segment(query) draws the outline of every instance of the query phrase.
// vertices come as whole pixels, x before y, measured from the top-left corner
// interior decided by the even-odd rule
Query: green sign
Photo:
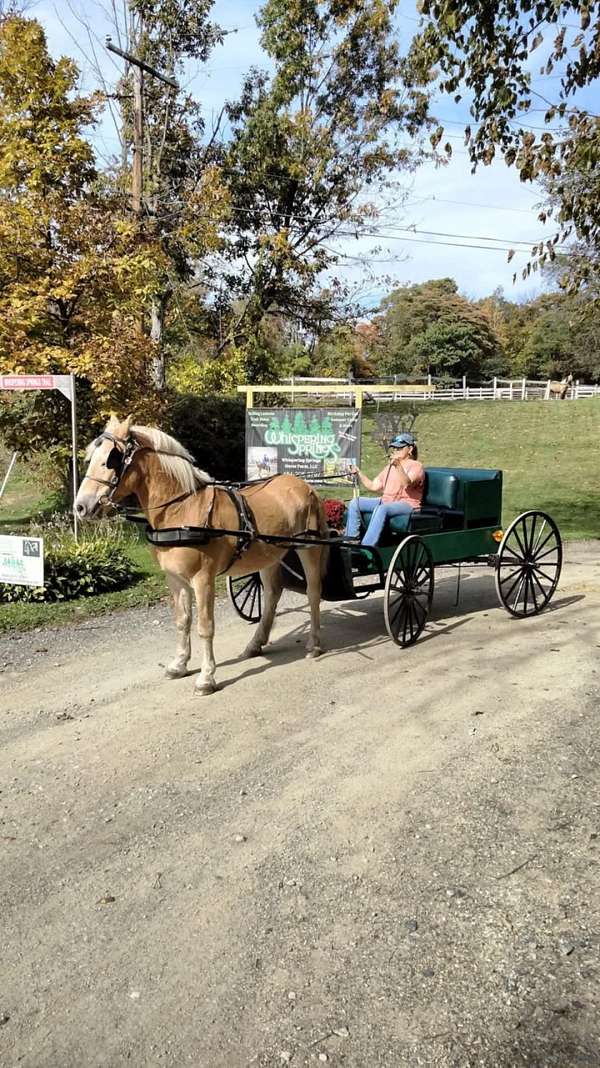
[[[342,482],[350,467],[360,463],[361,413],[353,409],[255,409],[246,410],[246,449],[247,475],[249,479],[261,478],[280,473],[294,474],[310,482],[317,482],[325,476],[339,475]]]

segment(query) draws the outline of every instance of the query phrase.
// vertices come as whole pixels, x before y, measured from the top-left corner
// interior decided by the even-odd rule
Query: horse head
[[[135,451],[140,447],[131,434],[132,416],[120,421],[114,414],[108,422],[102,434],[92,441],[86,450],[87,470],[79,488],[74,507],[79,518],[90,518],[100,515],[111,503],[119,501],[133,492],[131,474],[129,468]]]

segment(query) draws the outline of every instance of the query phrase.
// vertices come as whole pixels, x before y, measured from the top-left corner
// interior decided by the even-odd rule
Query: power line
[[[448,232],[428,231],[411,225],[406,227],[393,223],[384,223],[375,228],[365,229],[358,227],[354,230],[336,230],[334,234],[352,237],[356,239],[363,237],[376,237],[383,238],[396,236],[395,231],[417,234],[433,237],[454,238],[463,239],[469,241],[485,241],[506,244],[507,240],[513,245],[524,245],[530,247],[546,239],[542,236],[535,239],[522,239],[500,238],[488,235],[469,234]],[[231,211],[240,215],[250,215],[255,216],[266,209],[234,207]],[[278,218],[287,220],[290,216],[281,212],[267,210],[264,220],[268,223]],[[295,216],[291,221],[298,224],[314,222],[315,226],[319,224],[311,216]],[[167,219],[179,214],[178,210],[153,217],[159,221]],[[198,215],[194,218],[204,218],[208,220],[212,217]],[[334,220],[325,220],[323,225],[330,222]]]
[[[450,199],[438,197],[433,193],[430,197],[424,198],[423,202],[433,201],[435,202],[463,206],[471,208],[475,207],[487,210],[507,211],[517,213],[531,215],[537,208],[525,209],[511,208],[506,206],[502,206],[490,204],[483,204],[472,202],[466,202]],[[420,202],[413,202],[417,204]]]
[[[451,247],[476,249],[497,252],[512,252],[515,254],[527,254],[526,249],[513,249],[508,246],[500,246],[480,245],[472,243],[460,243],[449,241],[441,241],[422,238],[415,238],[394,234],[386,235],[388,240],[394,240],[425,244],[428,245],[438,245]],[[345,236],[353,236],[355,235],[338,232],[334,237]],[[381,237],[381,234],[366,234],[363,236]]]

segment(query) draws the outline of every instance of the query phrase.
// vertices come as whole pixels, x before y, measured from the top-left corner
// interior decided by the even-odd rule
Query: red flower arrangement
[[[323,503],[327,522],[329,527],[335,530],[342,530],[346,505],[344,501],[337,499],[324,499]]]

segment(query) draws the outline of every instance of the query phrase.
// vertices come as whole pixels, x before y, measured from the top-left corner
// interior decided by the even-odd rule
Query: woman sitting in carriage
[[[425,470],[417,458],[417,448],[414,436],[409,432],[402,432],[394,437],[389,444],[390,459],[385,468],[372,480],[354,466],[350,473],[356,475],[367,489],[381,495],[377,497],[356,497],[349,503],[345,539],[369,546],[377,545],[388,518],[408,513],[421,507],[425,484]],[[360,526],[362,513],[370,513],[369,523],[361,543]]]

